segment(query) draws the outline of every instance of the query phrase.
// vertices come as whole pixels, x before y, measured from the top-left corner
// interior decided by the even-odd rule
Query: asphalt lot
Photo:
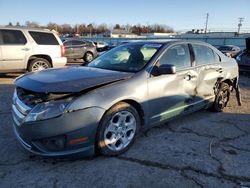
[[[15,74],[0,74],[0,187],[116,187],[250,187],[250,76],[241,76],[240,81],[243,105],[238,107],[233,93],[228,108],[222,113],[213,113],[209,111],[200,111],[151,129],[140,135],[131,149],[124,154],[118,157],[108,157],[98,156],[86,159],[54,159],[35,156],[23,150],[14,135],[12,130],[11,109],[11,96],[14,88],[13,81],[17,75]]]

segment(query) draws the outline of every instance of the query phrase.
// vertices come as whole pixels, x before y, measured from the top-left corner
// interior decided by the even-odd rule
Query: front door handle
[[[219,68],[215,71],[221,73],[223,72],[223,69],[221,68]]]

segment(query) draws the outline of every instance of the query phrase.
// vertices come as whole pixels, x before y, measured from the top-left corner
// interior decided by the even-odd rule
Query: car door
[[[196,70],[193,69],[191,62],[192,57],[189,49],[189,45],[184,43],[185,44],[177,44],[170,47],[164,52],[155,66],[159,67],[164,64],[173,64],[176,68],[176,73],[174,74],[156,75],[155,77],[152,73],[148,80],[148,93],[149,101],[148,99],[149,113],[149,120],[150,124],[156,123],[184,113],[190,110],[190,106],[197,101],[196,96],[196,90],[197,78],[198,76]]]
[[[1,49],[2,49],[2,63],[3,67],[1,67],[5,70],[14,69],[25,69],[26,64],[25,62],[32,52],[32,49],[30,44],[27,40],[23,32],[19,30],[5,29],[1,29],[2,38],[3,42]]]
[[[217,81],[220,77],[223,77],[224,71],[223,73],[223,68],[220,61],[221,61],[219,55],[213,50],[209,47],[205,45],[199,44],[192,44],[193,52],[194,50],[195,62],[195,66],[199,75],[197,85],[197,94],[201,100],[210,101],[208,100],[213,100],[215,93],[214,91],[215,85]]]
[[[86,53],[84,53],[86,46],[85,48],[86,43],[83,41],[72,41],[73,53],[75,58],[83,58],[84,54]]]
[[[65,48],[65,56],[68,58],[73,58],[74,56],[73,52],[72,41],[67,41],[63,43],[63,44]]]

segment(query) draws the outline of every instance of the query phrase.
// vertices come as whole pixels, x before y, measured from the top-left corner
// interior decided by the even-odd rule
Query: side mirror
[[[170,64],[162,64],[164,65],[160,65],[158,68],[158,69],[160,75],[169,74],[175,74],[176,72],[176,67],[174,65]]]

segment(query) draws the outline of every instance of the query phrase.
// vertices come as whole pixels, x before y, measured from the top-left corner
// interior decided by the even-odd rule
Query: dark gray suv
[[[72,40],[68,40],[63,43],[65,47],[65,56],[69,59],[82,59],[86,62],[90,62],[98,55],[95,44],[93,42],[89,41],[80,40],[76,39],[70,39]]]

